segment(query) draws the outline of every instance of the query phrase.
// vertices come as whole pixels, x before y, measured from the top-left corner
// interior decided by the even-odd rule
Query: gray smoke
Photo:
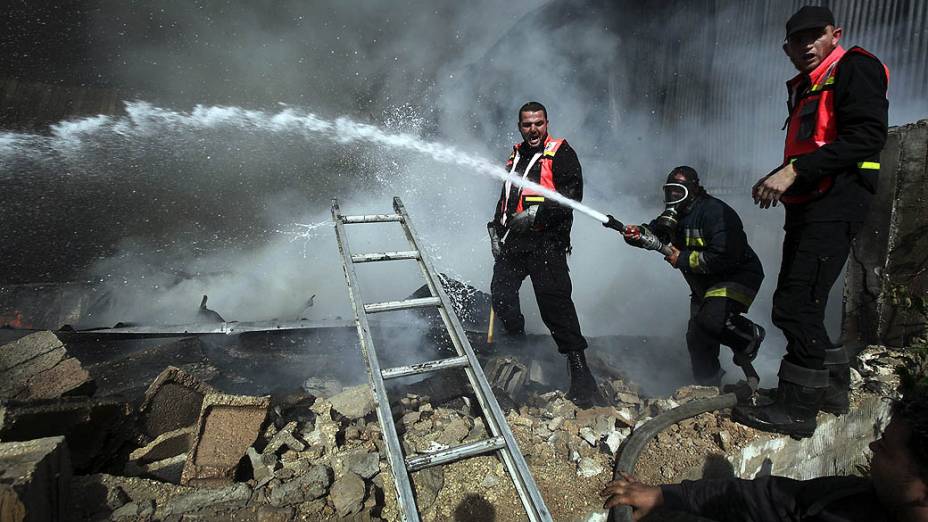
[[[584,164],[585,203],[628,223],[647,222],[660,211],[660,187],[665,173],[678,164],[692,164],[716,193],[742,214],[751,244],[763,260],[767,277],[749,316],[769,329],[763,377],[770,384],[784,344],[769,321],[771,295],[779,262],[781,210],[758,211],[751,203],[749,185],[780,162],[784,113],[782,81],[794,74],[779,47],[783,15],[770,16],[776,30],[762,31],[757,38],[718,42],[713,28],[743,35],[736,5],[712,13],[713,24],[693,24],[693,11],[668,7],[661,16],[647,15],[637,2],[483,2],[460,4],[373,2],[248,2],[206,7],[196,4],[153,7],[133,1],[97,14],[90,29],[120,50],[117,59],[106,61],[108,74],[138,88],[139,96],[156,104],[126,120],[142,126],[152,111],[190,111],[194,105],[228,104],[274,112],[287,106],[328,117],[341,115],[450,144],[470,154],[503,162],[517,136],[516,109],[531,98],[548,105],[552,135],[568,138]],[[488,292],[492,265],[485,229],[500,189],[496,181],[405,152],[362,144],[310,139],[298,133],[271,134],[247,125],[195,130],[158,122],[147,139],[99,128],[93,119],[54,128],[59,144],[23,135],[0,136],[0,174],[4,182],[26,193],[38,184],[62,202],[46,230],[50,237],[64,236],[101,257],[81,277],[105,283],[107,296],[93,319],[100,325],[117,320],[176,323],[195,313],[201,294],[227,319],[247,320],[298,317],[308,296],[316,295],[313,320],[351,316],[331,227],[301,227],[329,220],[329,199],[339,197],[345,213],[388,213],[393,195],[402,197],[438,269]],[[571,264],[575,300],[585,335],[630,334],[669,336],[680,340],[680,364],[685,364],[684,334],[689,307],[687,285],[657,254],[628,248],[615,233],[578,214],[575,218]],[[404,298],[422,284],[413,264],[364,268],[361,285],[368,301]],[[374,225],[350,230],[354,252],[406,249],[398,227]],[[715,114],[706,113],[713,100],[688,95],[713,83],[745,82],[744,98]],[[902,122],[927,113],[923,101],[893,100],[893,122]],[[21,204],[12,230],[49,220],[43,206]],[[522,296],[530,330],[544,332],[527,281]],[[770,64],[770,80],[752,77],[755,63]],[[31,172],[29,183],[14,180],[11,172]],[[68,216],[71,211],[85,217],[75,225]],[[704,52],[707,45],[718,50],[709,60]]]

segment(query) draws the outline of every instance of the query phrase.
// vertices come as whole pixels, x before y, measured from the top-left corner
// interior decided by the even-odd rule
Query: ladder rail
[[[379,422],[383,429],[384,447],[393,472],[394,484],[397,491],[397,499],[399,510],[405,520],[416,522],[420,520],[415,498],[399,438],[396,429],[382,376],[380,363],[377,357],[365,311],[358,279],[351,257],[349,244],[337,200],[333,199],[331,212],[336,231],[336,237],[343,264],[344,273],[349,290],[349,298],[355,313],[355,318],[362,354],[367,361],[369,384],[374,393],[375,408]]]
[[[453,309],[450,301],[429,259],[425,256],[405,207],[399,197],[394,197],[393,206],[397,214],[403,217],[400,221],[407,239],[415,250],[420,252],[418,263],[423,276],[433,296],[438,297],[442,305],[438,309],[456,351],[461,356],[466,356],[470,364],[464,369],[494,437],[501,437],[505,442],[505,449],[500,449],[500,453],[526,512],[530,520],[549,521],[553,519],[547,508],[508,424],[505,420],[505,416],[467,339],[465,331]]]

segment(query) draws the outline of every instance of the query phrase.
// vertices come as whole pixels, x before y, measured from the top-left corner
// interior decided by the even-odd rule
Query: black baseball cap
[[[834,16],[829,8],[820,6],[804,6],[791,16],[786,25],[786,37],[803,30],[815,28],[822,28],[830,25],[835,26],[835,21]]]

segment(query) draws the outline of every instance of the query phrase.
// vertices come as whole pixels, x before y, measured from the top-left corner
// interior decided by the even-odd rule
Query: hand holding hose
[[[649,486],[640,482],[633,476],[622,472],[622,478],[607,483],[605,488],[600,492],[600,496],[606,499],[603,508],[608,509],[622,505],[630,506],[632,510],[633,520],[637,521],[647,516],[651,511],[662,506],[664,502],[661,488],[657,486]]]

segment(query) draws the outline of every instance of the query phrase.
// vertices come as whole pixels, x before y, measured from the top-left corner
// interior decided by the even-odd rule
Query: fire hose
[[[751,362],[743,362],[740,366],[747,378],[747,388],[705,399],[697,399],[669,410],[651,419],[635,431],[622,446],[621,453],[614,467],[613,480],[622,479],[624,474],[632,474],[641,453],[650,441],[662,431],[672,425],[700,414],[734,407],[741,402],[753,402],[759,383],[758,375]],[[633,522],[631,506],[618,506],[611,509],[608,520],[612,522]]]

